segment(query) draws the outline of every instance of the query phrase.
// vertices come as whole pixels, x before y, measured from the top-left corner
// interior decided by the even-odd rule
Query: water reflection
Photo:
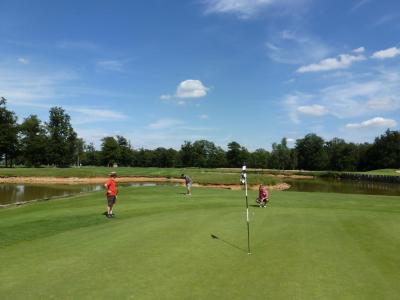
[[[85,184],[79,185],[55,184],[51,185],[35,184],[0,184],[0,205],[19,203],[36,200],[49,199],[74,195],[78,194],[103,190],[103,184]],[[119,186],[153,186],[160,185],[160,183],[141,182],[139,183],[120,183]],[[161,183],[162,184],[169,184],[167,183]]]
[[[56,197],[60,197],[72,195],[84,192],[98,191],[102,189],[102,185],[71,185],[55,184],[51,185],[19,184],[0,184],[0,205],[4,204],[17,203],[41,199],[50,199]]]
[[[361,194],[383,195],[387,195],[400,196],[400,184],[396,183],[371,182],[365,181],[343,180],[325,179],[290,179],[284,181],[291,185],[290,191],[324,192],[340,193]]]
[[[97,184],[72,185],[60,184],[46,185],[38,184],[0,184],[0,205],[10,204],[42,199],[48,199],[73,195],[81,193],[91,192],[103,190],[103,184]],[[284,181],[291,185],[290,191],[323,192],[345,193],[358,194],[393,195],[400,196],[400,184],[396,183],[369,182],[363,181],[340,180],[304,179],[285,179]],[[180,184],[166,183],[142,182],[138,183],[122,183],[118,186],[146,186],[169,185],[178,185]]]

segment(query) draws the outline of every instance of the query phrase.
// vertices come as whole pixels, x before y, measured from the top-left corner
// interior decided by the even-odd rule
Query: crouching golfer
[[[259,205],[260,208],[265,208],[269,200],[269,196],[267,188],[263,185],[260,185],[259,188],[259,195],[256,201]]]
[[[192,181],[192,180],[189,176],[182,174],[181,173],[181,178],[184,178],[185,180],[186,187],[187,191],[187,195],[191,195]]]
[[[113,211],[113,207],[116,201],[117,191],[117,187],[115,179],[117,175],[116,172],[112,172],[109,174],[109,178],[107,181],[104,185],[104,186],[106,190],[107,203],[107,207],[106,218],[110,218],[114,217]]]

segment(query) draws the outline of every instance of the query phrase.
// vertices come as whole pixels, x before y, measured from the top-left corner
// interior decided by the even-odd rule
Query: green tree
[[[358,150],[356,145],[352,143],[346,143],[343,139],[335,138],[330,141],[326,143],[326,147],[328,158],[329,166],[328,164],[328,169],[332,170],[341,171],[356,171],[358,162],[359,161]]]
[[[119,145],[117,141],[114,137],[108,136],[110,137],[104,137],[102,140],[101,150],[101,154],[103,165],[109,166],[110,167],[114,165],[114,163],[118,162],[121,156],[121,150]]]
[[[0,99],[0,159],[4,157],[5,161],[5,167],[9,166],[12,167],[13,163],[13,159],[17,157],[18,151],[18,129],[17,118],[14,112],[10,111],[6,108],[6,104],[7,100],[2,96]]]
[[[27,166],[32,166],[37,167],[43,164],[47,163],[47,149],[48,139],[46,133],[45,127],[41,123],[41,122],[36,115],[31,115],[23,120],[25,121],[20,125],[21,139],[21,151],[23,163]]]
[[[244,164],[248,162],[250,154],[246,148],[241,146],[240,144],[234,141],[228,144],[228,150],[226,153],[227,160],[229,167],[240,167]]]
[[[130,143],[125,137],[117,135],[117,141],[119,145],[120,151],[120,157],[118,161],[118,164],[122,166],[131,166],[133,163],[133,150]]]
[[[91,143],[87,145],[85,143],[84,148],[84,154],[82,158],[82,164],[88,166],[97,166],[101,165],[101,157],[100,159],[101,154],[99,150],[98,152],[95,148],[93,143]]]
[[[162,147],[159,147],[152,151],[153,152],[152,161],[152,166],[161,167],[161,168],[168,167],[173,167],[175,166],[177,161],[178,153],[177,151],[171,148],[167,149]]]
[[[373,169],[372,165],[371,167],[371,162],[369,159],[368,155],[372,146],[372,144],[366,143],[362,143],[364,144],[359,144],[356,146],[359,159],[357,165],[357,171],[365,171]]]
[[[60,107],[54,107],[50,109],[49,121],[46,125],[49,137],[48,146],[49,152],[48,150],[49,163],[61,167],[65,167],[70,165],[75,162],[77,142],[77,135],[72,126],[70,122],[70,116],[66,114],[64,109]]]
[[[80,167],[82,165],[82,161],[86,160],[85,159],[85,150],[84,152],[85,147],[85,143],[83,139],[81,138],[77,138],[76,141],[75,153],[76,159],[76,163],[77,167]]]
[[[254,152],[250,153],[250,157],[248,166],[254,168],[268,168],[268,162],[270,157],[270,153],[264,149],[258,148],[260,149],[256,149]]]
[[[226,154],[224,150],[220,147],[218,146],[217,145],[211,154],[208,159],[208,167],[213,168],[215,168],[226,167],[228,163],[227,162]]]
[[[290,150],[287,146],[287,142],[286,138],[283,138],[280,144],[273,143],[272,145],[272,149],[270,159],[270,166],[275,169],[290,169],[292,166],[291,159]]]
[[[216,147],[214,143],[206,140],[199,140],[194,142],[192,146],[193,164],[192,166],[199,167],[215,167],[220,166],[221,161],[220,163],[219,159],[222,159],[222,155],[221,148]]]
[[[180,152],[179,150],[180,161],[183,167],[189,167],[194,165],[194,156],[193,147],[192,143],[188,141],[184,141],[184,143],[181,147]]]
[[[367,154],[370,162],[370,166],[372,169],[391,168],[400,168],[400,131],[391,131],[388,129],[384,134],[376,138],[372,146],[369,150]]]
[[[290,149],[290,164],[288,169],[293,170],[298,169],[298,157],[296,149]]]
[[[298,168],[306,170],[323,170],[327,168],[328,162],[328,157],[324,145],[324,140],[320,137],[315,134],[308,134],[302,139],[297,139],[295,148],[298,155]]]

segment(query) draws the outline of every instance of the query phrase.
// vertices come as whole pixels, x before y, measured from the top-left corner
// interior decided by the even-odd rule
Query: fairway
[[[0,210],[0,299],[395,299],[400,297],[400,255],[400,197],[374,196],[325,193],[271,192],[272,205],[264,209],[250,206],[251,255],[247,255],[247,235],[243,192],[218,189],[196,188],[191,197],[185,196],[183,187],[161,186],[157,187],[122,187],[115,209],[116,218],[108,219],[103,216],[105,200],[102,192]],[[254,204],[256,193],[252,191],[249,196],[250,204]],[[211,233],[219,238],[211,238]]]

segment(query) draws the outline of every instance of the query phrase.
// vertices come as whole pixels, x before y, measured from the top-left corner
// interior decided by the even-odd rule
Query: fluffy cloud
[[[358,48],[353,50],[354,53],[361,53],[365,52],[365,48],[364,47],[360,47]]]
[[[203,83],[199,80],[185,80],[179,84],[177,88],[176,95],[179,98],[197,98],[206,96],[209,89],[203,85]]]
[[[328,58],[321,61],[319,63],[313,64],[308,65],[300,67],[297,71],[299,73],[313,72],[328,71],[340,69],[344,69],[350,67],[353,63],[353,62],[365,60],[365,57],[362,55],[340,54],[337,58]]]
[[[360,129],[376,127],[380,127],[389,128],[394,127],[398,124],[395,120],[382,118],[383,117],[377,117],[364,121],[360,123],[350,123],[346,125],[346,128],[351,129]]]
[[[400,55],[400,48],[393,47],[387,49],[378,51],[372,54],[374,55],[370,56],[375,59],[381,59],[392,58],[397,56]]]
[[[185,104],[185,103],[184,99],[193,98],[198,98],[206,96],[209,90],[209,88],[207,87],[199,80],[188,79],[178,84],[175,95],[164,94],[160,96],[160,99],[163,100],[180,99],[177,104]]]

